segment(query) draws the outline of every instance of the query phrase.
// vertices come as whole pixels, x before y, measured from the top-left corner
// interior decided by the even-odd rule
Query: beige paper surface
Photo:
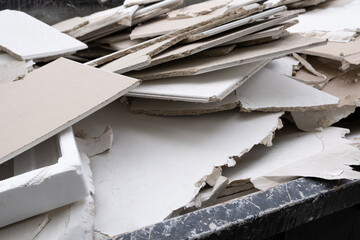
[[[103,71],[64,59],[59,59],[27,75],[24,80],[11,83],[7,83],[0,86],[0,127],[2,130],[0,137],[0,163],[6,161],[46,139],[101,108],[125,93],[138,84],[137,80],[123,76]]]

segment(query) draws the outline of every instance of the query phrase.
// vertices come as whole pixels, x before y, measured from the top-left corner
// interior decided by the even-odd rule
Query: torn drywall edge
[[[281,113],[270,114],[258,113],[240,113],[232,111],[191,118],[187,117],[167,118],[133,114],[127,112],[128,110],[117,101],[111,105],[76,125],[78,129],[84,129],[87,133],[89,128],[95,130],[105,122],[113,127],[115,140],[113,148],[108,152],[91,158],[95,186],[96,218],[95,229],[110,236],[146,225],[161,221],[171,213],[171,211],[187,204],[192,199],[195,188],[194,184],[204,176],[210,174],[213,170],[213,166],[228,164],[228,156],[241,155],[245,149],[251,149],[252,145],[260,143],[278,123],[278,119]],[[244,132],[242,129],[250,129],[244,125],[257,125],[256,130],[244,140],[244,133],[239,136],[238,132]],[[214,152],[200,151],[198,147],[194,142],[201,142],[202,148],[215,150]],[[218,141],[230,143],[221,145],[222,151],[216,151],[215,145],[218,146]],[[152,194],[151,200],[137,197]],[[123,215],[122,219],[118,219],[119,212]],[[184,159],[190,162],[193,167],[189,168],[190,163],[184,162]],[[116,187],[112,184],[115,180],[118,183]],[[163,181],[169,177],[172,181]],[[163,187],[158,189],[158,183]],[[152,151],[155,147],[159,151]],[[222,135],[215,134],[220,131]],[[165,172],[160,169],[167,168]],[[176,153],[181,149],[181,154]],[[128,198],[123,198],[125,193]],[[174,134],[178,137],[173,139]],[[105,159],[106,165],[102,164]],[[185,172],[187,177],[183,178]],[[139,148],[143,151],[135,150]],[[148,161],[151,157],[152,161]]]
[[[69,128],[59,134],[59,140],[62,156],[57,164],[42,168],[29,172],[1,181],[0,188],[0,196],[2,203],[0,210],[1,215],[8,217],[0,219],[0,225],[1,227],[65,205],[81,199],[89,195],[88,187],[83,175],[80,155],[77,148],[73,134],[72,129]]]
[[[27,72],[27,65],[25,61],[23,60],[19,60],[5,53],[0,52],[0,84],[2,83],[14,81],[19,79],[23,77]]]
[[[335,107],[327,109],[310,111],[302,112],[291,112],[292,117],[295,123],[298,128],[304,131],[317,131],[323,128],[328,127],[344,118],[348,116],[356,110],[356,106],[345,106],[339,107],[335,106]]]
[[[345,179],[360,179],[360,173],[354,170],[351,166],[358,166],[360,163],[360,150],[356,145],[359,143],[351,143],[349,140],[349,143],[343,143],[335,146],[322,152],[290,164],[265,174],[263,177],[270,179],[274,177],[281,179],[283,177],[287,178],[296,177],[312,177],[330,180]],[[251,179],[251,180],[255,187],[262,190],[268,184],[264,183],[265,178],[259,179]]]

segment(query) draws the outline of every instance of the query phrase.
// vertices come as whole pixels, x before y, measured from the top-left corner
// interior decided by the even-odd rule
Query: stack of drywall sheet
[[[359,104],[359,86],[358,81],[356,24],[345,19],[341,29],[315,28],[297,31],[299,10],[287,10],[287,5],[295,8],[319,4],[317,9],[300,15],[300,22],[309,15],[315,17],[340,6],[347,8],[358,6],[352,1],[333,2],[282,0],[221,0],[205,2],[170,11],[182,2],[171,0],[126,0],[123,6],[86,16],[73,18],[55,25],[59,31],[52,32],[71,42],[62,45],[54,40],[54,44],[30,47],[9,41],[15,39],[10,29],[6,37],[0,36],[0,45],[5,53],[0,53],[0,70],[12,69],[7,72],[0,71],[0,98],[0,125],[3,131],[0,137],[0,202],[0,239],[72,239],[105,239],[199,209],[269,188],[299,177],[312,177],[326,179],[360,179],[360,174],[352,169],[352,165],[360,165],[360,131],[355,126],[359,121],[342,124],[347,128],[329,126],[350,114]],[[87,52],[81,51],[69,58],[87,63],[83,64],[60,58],[25,75],[33,60],[46,60],[75,51],[72,44],[79,42],[75,38],[86,41],[90,47]],[[49,34],[42,24],[38,37]],[[4,11],[24,18],[28,16],[18,12]],[[351,137],[344,138],[350,129]],[[24,79],[12,82],[24,75]],[[349,33],[343,29],[353,29]]]

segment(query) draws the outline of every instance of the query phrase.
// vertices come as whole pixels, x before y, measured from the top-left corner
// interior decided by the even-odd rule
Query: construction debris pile
[[[357,108],[360,104],[360,2],[356,0],[267,0],[212,0],[180,8],[182,0],[125,0],[124,5],[83,17],[76,17],[50,26],[22,12],[10,10],[0,11],[0,26],[4,33],[0,37],[0,144],[0,239],[90,239],[108,239],[171,218],[273,187],[300,177],[311,177],[330,180],[339,179],[360,179],[360,174],[353,167],[360,165],[360,128]]]

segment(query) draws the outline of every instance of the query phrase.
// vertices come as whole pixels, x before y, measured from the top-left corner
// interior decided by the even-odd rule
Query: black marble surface
[[[266,191],[261,192],[225,203],[197,211],[125,234],[111,238],[114,240],[175,239],[263,239],[285,231],[355,205],[360,203],[360,181],[352,181],[348,180],[338,181],[328,181],[313,179],[301,178]]]

